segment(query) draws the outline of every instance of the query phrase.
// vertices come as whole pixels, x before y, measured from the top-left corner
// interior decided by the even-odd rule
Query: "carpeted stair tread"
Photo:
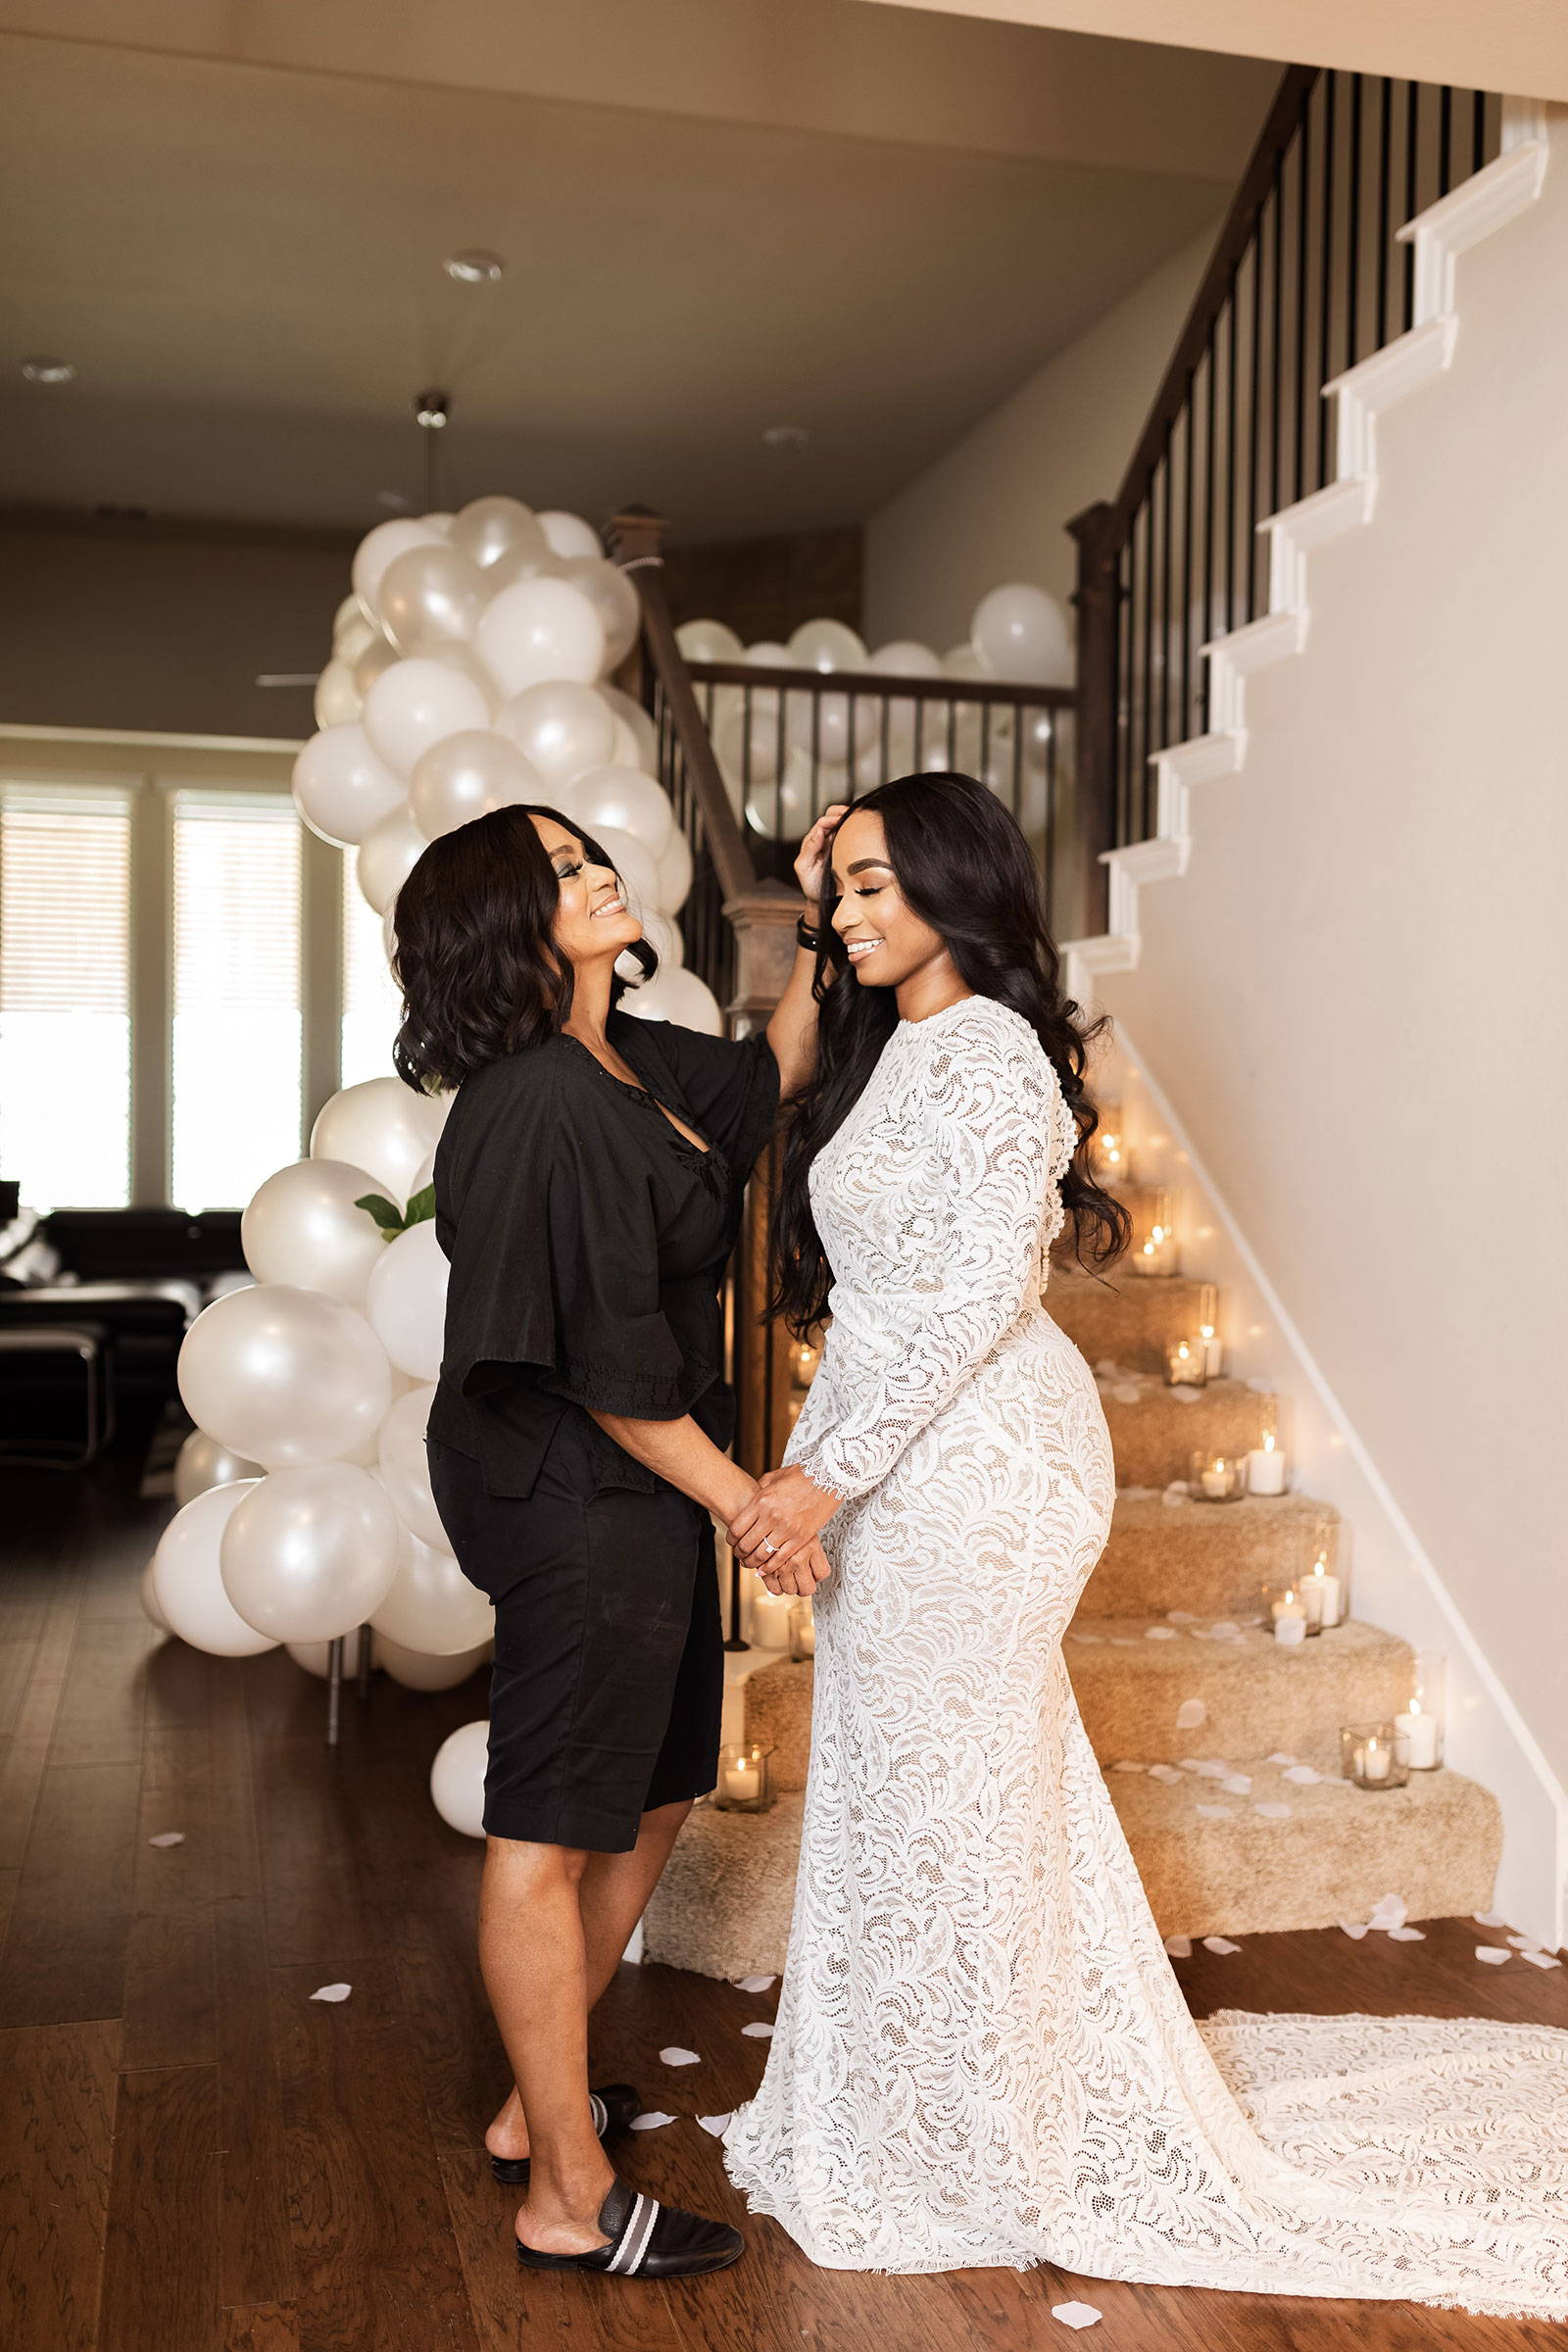
[[[771,1744],[775,1788],[797,1790],[805,1787],[808,1752],[814,1668],[809,1661],[795,1662],[785,1657],[751,1674],[744,1685],[746,1741]]]
[[[1261,1443],[1268,1407],[1265,1397],[1241,1382],[1223,1380],[1200,1389],[1171,1389],[1152,1376],[1129,1371],[1099,1377],[1097,1385],[1109,1428],[1118,1486],[1163,1489],[1173,1482],[1190,1478],[1192,1453],[1198,1449],[1219,1454],[1241,1454]]]
[[[1204,1299],[1213,1300],[1213,1286],[1181,1276],[1140,1277],[1118,1270],[1101,1281],[1069,1267],[1054,1266],[1044,1298],[1045,1309],[1098,1370],[1102,1361],[1163,1377],[1167,1345],[1197,1336],[1204,1316]]]
[[[721,1979],[782,1971],[791,1918],[804,1804],[800,1790],[790,1790],[762,1814],[723,1811],[707,1804],[696,1805],[683,1827],[644,1917],[644,1959]]]
[[[1244,1763],[1254,1784],[1247,1796],[1227,1794],[1217,1783],[1185,1773],[1174,1787],[1140,1774],[1107,1772],[1106,1782],[1162,1935],[1239,1935],[1329,1926],[1343,1920],[1363,1921],[1381,1895],[1398,1893],[1414,1919],[1464,1915],[1490,1908],[1501,1842],[1500,1811],[1489,1790],[1449,1770],[1412,1774],[1405,1788],[1369,1792],[1339,1777],[1338,1757],[1323,1752],[1302,1758],[1330,1777],[1308,1788],[1283,1780],[1283,1767]],[[1286,1803],[1291,1814],[1274,1820],[1256,1813],[1258,1803]],[[1199,1815],[1198,1804],[1230,1808],[1223,1819]]]
[[[1282,1585],[1309,1573],[1325,1532],[1338,1524],[1334,1508],[1304,1495],[1248,1496],[1234,1503],[1215,1504],[1190,1499],[1168,1503],[1156,1489],[1130,1489],[1118,1494],[1109,1542],[1088,1584],[1080,1607],[1098,1617],[1159,1614],[1177,1605],[1209,1616],[1235,1616],[1255,1609],[1261,1584]]]
[[[1096,1753],[1105,1764],[1123,1759],[1173,1764],[1192,1756],[1257,1757],[1279,1748],[1298,1751],[1327,1745],[1345,1723],[1391,1718],[1408,1703],[1414,1660],[1409,1644],[1381,1629],[1352,1620],[1288,1649],[1259,1627],[1247,1627],[1230,1639],[1204,1638],[1205,1628],[1172,1628],[1163,1620],[1079,1618],[1068,1631],[1063,1647],[1081,1712]],[[1192,1721],[1191,1705],[1202,1705],[1202,1719]],[[1185,1726],[1176,1721],[1184,1705],[1190,1709]]]

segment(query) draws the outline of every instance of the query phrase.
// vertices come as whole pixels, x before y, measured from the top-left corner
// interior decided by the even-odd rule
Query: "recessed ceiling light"
[[[450,255],[443,264],[447,274],[460,283],[471,285],[489,285],[498,283],[503,278],[505,266],[501,257],[485,249],[468,249]]]
[[[21,366],[21,372],[26,380],[44,384],[57,384],[71,381],[76,372],[74,365],[60,358],[47,356],[35,356],[24,360]]]
[[[444,428],[450,417],[450,394],[438,388],[431,388],[415,395],[413,404],[416,421],[422,428],[433,430]]]
[[[809,428],[799,424],[778,424],[764,429],[760,437],[767,447],[798,452],[804,451],[808,445],[810,440]]]

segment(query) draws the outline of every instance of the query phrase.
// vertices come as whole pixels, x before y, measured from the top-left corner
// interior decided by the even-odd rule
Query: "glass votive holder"
[[[1192,1454],[1188,1489],[1195,1499],[1216,1502],[1239,1501],[1246,1494],[1246,1456],[1200,1450]]]
[[[792,1342],[789,1353],[791,1386],[798,1390],[808,1389],[813,1379],[820,1360],[820,1348],[805,1342]]]
[[[1445,1653],[1417,1652],[1411,1696],[1407,1708],[1395,1719],[1399,1759],[1411,1770],[1434,1770],[1443,1764],[1446,1703],[1446,1659]]]
[[[1204,1387],[1208,1378],[1205,1345],[1200,1336],[1170,1341],[1165,1349],[1165,1381],[1167,1386]]]
[[[1118,1105],[1106,1105],[1102,1113],[1101,1123],[1095,1132],[1090,1146],[1097,1181],[1103,1187],[1113,1187],[1126,1181],[1128,1173],[1128,1152]]]
[[[1321,1621],[1313,1617],[1302,1584],[1264,1587],[1264,1622],[1280,1647],[1294,1646],[1322,1632]]]
[[[792,1661],[801,1662],[814,1658],[815,1641],[812,1602],[808,1598],[798,1598],[791,1609],[789,1620],[789,1650]]]
[[[1178,1270],[1176,1245],[1169,1193],[1163,1188],[1149,1188],[1147,1198],[1135,1215],[1131,1249],[1126,1262],[1130,1273],[1145,1276],[1163,1276],[1175,1274]]]
[[[1202,1288],[1200,1300],[1200,1336],[1203,1344],[1205,1371],[1207,1379],[1216,1380],[1223,1376],[1223,1343],[1217,1332],[1217,1292],[1215,1286],[1205,1284]]]
[[[769,1808],[774,1800],[772,1774],[772,1747],[764,1743],[721,1746],[718,1761],[718,1777],[710,1801],[718,1809],[759,1812]]]
[[[1387,1721],[1343,1727],[1341,1737],[1343,1775],[1360,1788],[1371,1790],[1401,1787],[1407,1782],[1408,1768],[1397,1756],[1396,1724]]]

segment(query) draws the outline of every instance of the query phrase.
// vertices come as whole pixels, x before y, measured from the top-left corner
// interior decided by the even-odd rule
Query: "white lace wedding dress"
[[[1091,2278],[1291,2294],[1404,2299],[1516,2316],[1568,2317],[1568,2033],[1481,2022],[1225,2013],[1200,2028],[1187,2013],[1075,1705],[1060,1640],[1108,1531],[1114,1480],[1094,1380],[1038,1300],[1074,1133],[1051,1064],[1027,1023],[991,1000],[971,998],[894,1033],[860,1101],[812,1168],[812,1203],[836,1278],[830,1334],[788,1454],[847,1500],[824,1537],[837,1572],[819,1593],[812,1755],[789,1963],[763,2085],[730,2128],[725,2154],[734,2181],[821,2266],[902,2273],[1048,2262]]]

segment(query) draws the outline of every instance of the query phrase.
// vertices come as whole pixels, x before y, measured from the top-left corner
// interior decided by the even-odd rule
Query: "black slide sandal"
[[[602,2143],[626,2132],[641,2109],[639,2093],[629,2083],[611,2083],[590,2091],[590,2107],[596,2133]],[[510,2186],[526,2186],[529,2176],[529,2158],[512,2159],[491,2155],[489,2161],[496,2180]]]
[[[626,2278],[661,2279],[709,2274],[730,2267],[746,2250],[739,2230],[662,2204],[644,2193],[635,2191],[616,2179],[597,2219],[609,2241],[604,2246],[579,2255],[556,2256],[538,2252],[514,2240],[518,2264],[529,2269],[558,2272],[593,2272]]]

